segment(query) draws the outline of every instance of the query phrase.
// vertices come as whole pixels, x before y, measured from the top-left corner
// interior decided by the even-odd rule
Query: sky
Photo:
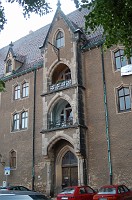
[[[54,10],[50,13],[41,17],[39,15],[31,13],[31,14],[30,18],[26,19],[24,17],[22,13],[22,8],[16,2],[11,4],[12,3],[8,3],[4,0],[2,0],[2,5],[4,6],[5,10],[5,15],[7,20],[7,24],[4,27],[4,31],[3,29],[0,33],[0,48],[1,48],[10,44],[12,40],[12,42],[14,42],[24,36],[29,34],[30,31],[34,31],[52,22],[57,6],[56,5],[58,1],[59,0],[51,0],[47,1],[50,2],[50,5],[53,9]],[[67,14],[75,10],[76,9],[73,0],[60,0],[61,6],[62,11],[66,14]]]

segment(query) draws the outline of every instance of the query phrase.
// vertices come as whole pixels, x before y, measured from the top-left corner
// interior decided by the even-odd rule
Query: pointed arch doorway
[[[73,186],[78,185],[78,162],[76,157],[70,150],[66,152],[62,158],[62,188],[65,187],[69,186]]]

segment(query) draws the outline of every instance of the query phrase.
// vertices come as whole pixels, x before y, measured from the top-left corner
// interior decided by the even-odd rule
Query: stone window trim
[[[55,33],[53,37],[52,42],[58,49],[59,47],[59,49],[64,47],[65,45],[65,33],[63,29],[58,29]]]
[[[117,88],[116,88],[117,104],[117,112],[120,113],[124,113],[132,111],[131,110],[131,106],[132,108],[131,103],[131,87],[127,85],[123,85],[121,86]]]
[[[126,58],[126,56],[124,56],[124,47],[122,46],[120,46],[111,51],[112,53],[112,64],[115,72],[116,71],[120,71],[121,67],[126,66],[124,65],[132,64],[132,57],[129,59]]]
[[[9,153],[9,158],[10,166],[11,170],[15,170],[17,167],[17,153],[13,148]]]
[[[28,110],[24,109],[23,110],[18,112],[16,110],[12,115],[12,125],[11,132],[16,132],[24,130],[27,130],[28,128],[29,114]]]
[[[12,64],[12,60],[10,59],[9,58],[6,62],[6,73],[11,73],[13,69],[12,66],[13,68]]]
[[[19,100],[21,100],[29,97],[29,81],[24,81],[21,83],[17,83],[13,85],[13,99],[14,101]]]

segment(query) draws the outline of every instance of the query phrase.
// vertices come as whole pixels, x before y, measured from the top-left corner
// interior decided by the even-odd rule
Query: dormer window
[[[56,37],[56,47],[59,48],[64,46],[64,35],[62,31],[59,31]]]
[[[12,61],[9,59],[6,64],[6,73],[12,72]]]

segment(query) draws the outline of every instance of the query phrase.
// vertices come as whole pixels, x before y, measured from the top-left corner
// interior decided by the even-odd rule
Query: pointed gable
[[[49,35],[51,32],[54,25],[56,21],[62,18],[67,25],[73,33],[80,27],[76,26],[78,25],[76,24],[70,20],[69,19],[63,12],[61,9],[61,5],[59,0],[57,4],[57,9],[55,13],[54,17],[51,24],[50,23],[50,27],[49,29],[46,37],[43,44],[40,48],[40,49],[44,48],[48,41]]]
[[[12,42],[9,44],[9,47],[5,60],[4,59],[5,65],[5,74],[8,74],[14,72],[16,70],[20,67],[21,67],[25,60],[25,56],[23,56],[19,54],[14,52],[13,47],[14,46]]]

